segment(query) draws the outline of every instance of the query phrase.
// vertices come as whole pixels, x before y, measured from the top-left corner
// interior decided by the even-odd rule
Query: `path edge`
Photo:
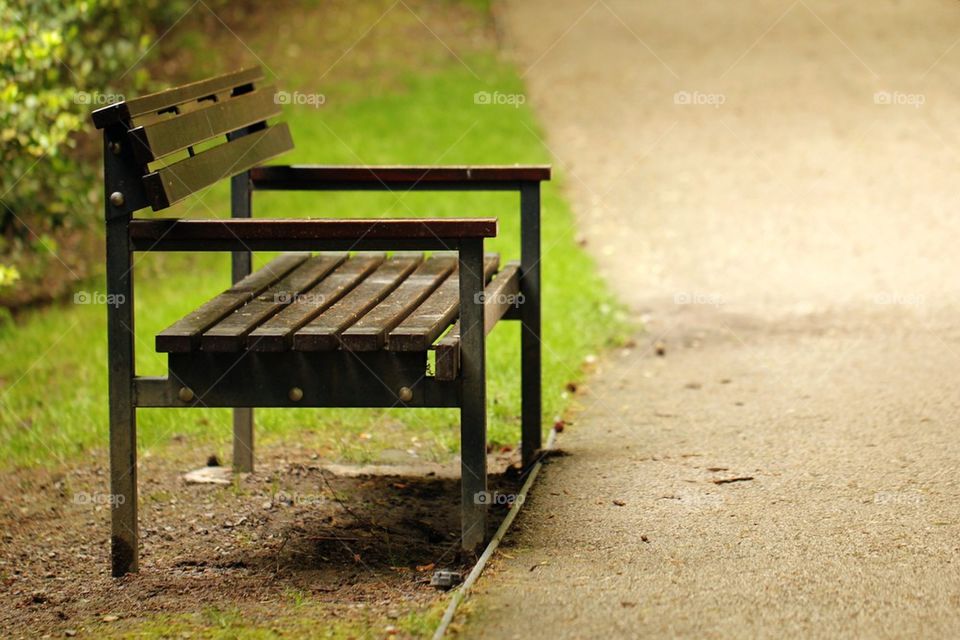
[[[432,636],[432,640],[442,640],[453,620],[459,606],[466,598],[469,591],[480,576],[516,517],[526,500],[527,495],[540,471],[546,456],[541,455],[531,469],[528,475],[508,513],[469,574],[466,579],[453,595],[436,630]],[[547,452],[553,450],[557,434],[556,428],[551,430],[543,451]]]

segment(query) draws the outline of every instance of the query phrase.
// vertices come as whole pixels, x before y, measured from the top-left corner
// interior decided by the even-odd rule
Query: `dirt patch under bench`
[[[303,601],[308,601],[316,625],[354,620],[360,625],[426,613],[443,596],[429,584],[434,569],[468,570],[474,559],[459,553],[459,484],[455,465],[404,469],[396,476],[387,468],[330,471],[323,462],[304,454],[262,449],[256,473],[235,478],[233,485],[187,485],[182,477],[197,453],[145,458],[140,469],[141,571],[118,580],[109,576],[109,505],[106,496],[109,472],[103,460],[63,472],[21,471],[6,476],[0,494],[0,634],[4,637],[77,636],[131,632],[157,617],[215,611],[238,612],[250,624],[265,623],[270,629],[283,628],[283,607],[303,618]],[[519,487],[519,470],[512,451],[491,456],[491,491],[514,493]],[[492,507],[491,532],[506,513],[506,505]]]

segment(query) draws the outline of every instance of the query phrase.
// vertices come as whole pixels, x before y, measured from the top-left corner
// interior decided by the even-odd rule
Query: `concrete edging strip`
[[[499,545],[525,501],[528,493],[542,466],[543,456],[541,456],[533,466],[518,495],[505,518],[463,583],[455,592],[433,636],[433,640],[442,640],[454,616],[459,605],[465,598],[470,589],[482,573],[487,563]],[[551,429],[544,451],[552,451],[556,438],[556,430]]]

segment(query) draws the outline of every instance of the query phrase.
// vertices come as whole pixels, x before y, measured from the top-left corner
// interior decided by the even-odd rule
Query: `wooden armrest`
[[[413,219],[253,219],[197,220],[195,219],[132,219],[128,228],[134,250],[229,250],[233,247],[252,249],[300,250],[313,248],[318,250],[337,247],[360,248],[379,247],[397,241],[397,249],[407,246],[453,248],[447,245],[462,240],[496,237],[498,229],[497,218]]]
[[[544,181],[550,179],[552,168],[548,165],[459,166],[335,166],[313,165],[272,165],[253,168],[250,172],[253,189],[291,190],[367,188],[390,189],[396,187],[410,188],[419,187],[423,188],[457,186],[464,188],[475,186]]]

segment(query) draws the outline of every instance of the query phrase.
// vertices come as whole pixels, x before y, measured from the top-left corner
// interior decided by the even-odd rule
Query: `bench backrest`
[[[98,129],[114,129],[112,139],[123,140],[110,146],[110,151],[132,164],[137,175],[141,176],[146,203],[155,211],[161,210],[219,181],[244,172],[293,148],[289,131],[285,123],[269,125],[267,120],[281,114],[274,85],[263,85],[263,74],[258,66],[215,77],[107,106],[93,112],[92,119]]]

